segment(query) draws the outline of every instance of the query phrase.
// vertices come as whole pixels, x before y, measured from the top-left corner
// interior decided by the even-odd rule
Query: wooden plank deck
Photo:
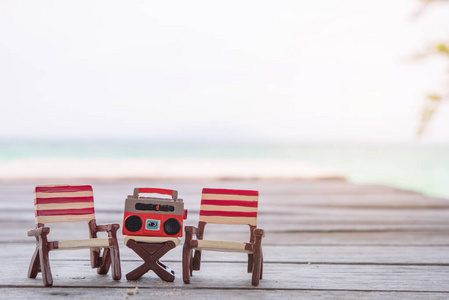
[[[93,182],[97,220],[99,224],[122,223],[124,200],[134,187],[145,186],[176,188],[190,213],[185,225],[197,225],[201,187],[219,187],[256,189],[260,191],[259,226],[267,231],[263,246],[265,262],[263,279],[257,288],[251,286],[250,274],[246,273],[245,254],[234,253],[204,252],[201,272],[195,272],[190,285],[182,283],[181,260],[182,244],[167,254],[163,259],[176,273],[176,280],[172,283],[163,282],[152,273],[145,274],[139,281],[127,281],[123,276],[141,263],[140,258],[121,243],[121,251],[123,278],[120,282],[114,282],[109,275],[101,276],[89,267],[89,255],[87,250],[54,251],[49,254],[54,280],[54,287],[44,288],[40,275],[35,279],[28,279],[26,275],[29,261],[35,247],[34,239],[26,236],[26,231],[34,227],[33,187],[44,182],[0,183],[0,203],[1,245],[0,298],[16,299],[31,298],[40,299],[70,297],[85,299],[99,298],[126,299],[126,289],[139,287],[140,293],[129,298],[163,297],[172,299],[193,298],[202,299],[236,297],[252,299],[337,297],[344,298],[426,298],[449,299],[449,200],[432,198],[416,193],[383,186],[358,185],[343,181],[154,181],[146,182],[129,180],[120,182]],[[207,237],[213,239],[247,239],[247,229],[211,226]],[[83,238],[88,234],[72,224],[52,228],[50,237]]]

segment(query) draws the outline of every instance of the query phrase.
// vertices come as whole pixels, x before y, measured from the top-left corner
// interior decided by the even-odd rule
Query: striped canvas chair
[[[119,228],[119,224],[97,225],[94,210],[93,192],[91,185],[45,185],[36,187],[34,192],[35,202],[35,216],[36,228],[28,232],[28,236],[35,236],[37,245],[29,267],[28,274],[28,278],[35,278],[40,271],[42,275],[44,286],[51,286],[53,283],[49,261],[49,251],[53,250],[62,249],[90,248],[90,252],[91,268],[97,268],[97,274],[106,274],[111,266],[113,280],[120,280],[121,274],[119,251],[117,240],[116,233]],[[72,240],[48,241],[47,236],[50,232],[50,228],[45,226],[46,223],[73,222],[77,222],[82,221],[87,222],[90,238],[81,240]],[[97,238],[97,232],[107,232],[109,238]],[[100,255],[100,248],[104,248],[102,257]]]
[[[190,279],[193,270],[200,270],[201,254],[203,250],[240,252],[248,254],[248,273],[252,273],[252,285],[257,286],[262,277],[263,269],[263,259],[261,243],[264,235],[264,229],[257,229],[258,191],[221,189],[216,189],[204,188],[202,191],[202,197],[198,227],[188,226],[185,227],[185,243],[183,249],[183,279],[185,283],[190,283]],[[249,225],[250,229],[250,235],[249,242],[220,241],[212,240],[203,240],[206,223],[234,225]],[[196,235],[196,239],[192,238]]]

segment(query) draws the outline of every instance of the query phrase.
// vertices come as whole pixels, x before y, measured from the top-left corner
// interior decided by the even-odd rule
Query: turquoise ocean
[[[101,159],[127,159],[131,158],[160,159],[206,159],[259,160],[304,161],[318,166],[332,169],[346,176],[352,183],[383,184],[420,192],[428,195],[449,198],[449,146],[399,145],[297,144],[278,144],[256,143],[252,144],[236,143],[195,143],[145,142],[132,141],[114,142],[107,141],[99,142],[6,142],[0,143],[0,164],[22,159],[40,159],[44,158],[71,159],[78,158]]]

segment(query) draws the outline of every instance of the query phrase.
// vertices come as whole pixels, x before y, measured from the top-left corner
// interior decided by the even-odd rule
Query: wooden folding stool
[[[124,241],[125,245],[130,248],[144,260],[144,263],[140,266],[127,274],[126,277],[129,280],[136,280],[146,273],[151,270],[163,280],[169,282],[175,281],[174,271],[158,260],[161,258],[169,251],[174,248],[179,244],[179,238],[155,237],[127,236]]]

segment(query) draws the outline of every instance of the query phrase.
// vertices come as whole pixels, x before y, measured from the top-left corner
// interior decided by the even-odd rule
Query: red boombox
[[[128,196],[125,201],[125,208],[123,224],[123,234],[133,236],[146,236],[169,237],[182,237],[183,220],[187,218],[187,212],[184,208],[184,204],[182,200],[177,198],[178,192],[174,190],[153,188],[135,188],[133,195]],[[170,199],[147,197],[140,197],[139,193],[158,194],[169,195],[173,197]]]

